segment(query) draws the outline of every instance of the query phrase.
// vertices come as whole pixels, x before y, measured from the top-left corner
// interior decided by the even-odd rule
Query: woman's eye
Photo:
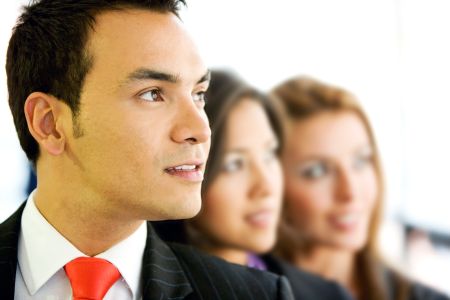
[[[164,101],[161,95],[161,91],[158,89],[154,89],[150,90],[140,94],[139,96],[142,100],[150,102]]]
[[[231,160],[225,163],[223,167],[223,171],[229,173],[235,172],[242,169],[244,165],[244,161],[241,159],[233,159],[235,160]]]
[[[323,163],[316,163],[303,168],[300,171],[300,176],[307,179],[317,179],[326,175],[328,171],[328,170],[327,166]]]
[[[360,155],[354,158],[353,165],[356,170],[358,170],[362,169],[367,166],[371,164],[373,159],[372,156],[373,155]]]
[[[205,92],[202,91],[202,92],[195,93],[193,96],[193,101],[196,102],[206,102]]]

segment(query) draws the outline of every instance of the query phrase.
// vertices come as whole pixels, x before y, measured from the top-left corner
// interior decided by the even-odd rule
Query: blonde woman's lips
[[[330,223],[335,227],[341,230],[349,231],[354,229],[358,224],[360,217],[360,215],[356,213],[346,213],[348,214],[343,214],[331,216],[329,219]]]

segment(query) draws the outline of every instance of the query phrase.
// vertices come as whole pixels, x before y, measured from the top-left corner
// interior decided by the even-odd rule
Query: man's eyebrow
[[[141,68],[136,70],[129,74],[126,78],[125,83],[128,83],[133,81],[146,80],[153,80],[166,81],[172,83],[177,83],[179,80],[179,76],[145,68]],[[197,84],[204,83],[202,82],[210,81],[211,77],[211,73],[209,69],[197,82]]]
[[[138,80],[154,80],[165,81],[173,83],[175,83],[179,81],[179,76],[162,72],[154,70],[143,68],[141,68],[134,71],[127,76],[126,81],[126,82],[130,82]]]
[[[210,81],[211,79],[211,72],[212,71],[208,70],[207,71],[197,82],[197,84],[199,84],[203,82]]]

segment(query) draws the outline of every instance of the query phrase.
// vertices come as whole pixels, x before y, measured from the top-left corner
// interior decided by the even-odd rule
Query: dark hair
[[[217,70],[211,70],[211,78],[210,85],[205,95],[206,99],[206,103],[205,110],[209,120],[212,133],[211,140],[211,146],[202,185],[202,198],[221,171],[225,153],[225,142],[226,128],[229,115],[233,108],[244,99],[249,99],[260,103],[268,117],[270,125],[279,141],[278,156],[281,152],[284,139],[284,133],[281,112],[274,101],[271,101],[267,95],[250,86],[231,71]],[[155,229],[163,240],[175,242],[188,243],[196,245],[197,238],[188,233],[186,220],[165,221],[152,222]]]
[[[95,18],[100,12],[131,8],[144,9],[165,13],[170,12],[178,16],[179,4],[185,4],[185,0],[44,0],[40,1],[32,1],[30,5],[23,8],[24,12],[18,19],[10,40],[7,55],[6,67],[10,106],[20,143],[28,158],[35,164],[39,154],[39,146],[29,132],[24,112],[24,104],[29,94],[37,91],[50,94],[67,104],[70,108],[75,122],[80,108],[80,96],[85,78],[92,65],[93,57],[87,52],[86,45],[89,35],[95,24]],[[78,133],[74,128],[75,135]]]
[[[215,70],[211,70],[211,81],[210,86],[206,93],[206,103],[205,110],[209,120],[212,133],[211,140],[211,147],[208,159],[204,180],[202,186],[202,196],[207,191],[210,185],[218,175],[222,166],[225,152],[225,130],[230,112],[239,102],[245,98],[249,98],[260,103],[268,117],[269,122],[277,137],[280,146],[277,154],[279,154],[284,140],[281,113],[275,103],[269,99],[269,96],[250,86],[231,71]]]

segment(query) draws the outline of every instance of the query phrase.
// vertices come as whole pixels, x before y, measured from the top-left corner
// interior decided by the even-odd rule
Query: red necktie
[[[64,269],[70,281],[72,288],[74,300],[102,300],[105,295],[110,288],[121,276],[117,268],[112,264],[106,260],[98,258],[88,257],[80,257],[71,261],[64,266]]]

